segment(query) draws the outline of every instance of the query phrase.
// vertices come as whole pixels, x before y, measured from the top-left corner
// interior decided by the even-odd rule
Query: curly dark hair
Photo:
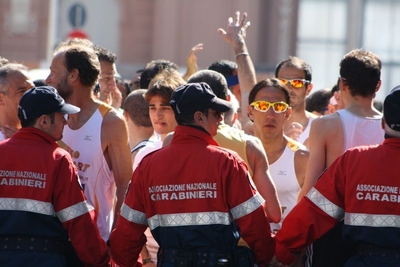
[[[65,66],[68,71],[69,72],[76,68],[79,72],[79,78],[82,85],[87,86],[94,87],[97,81],[98,77],[100,73],[100,64],[97,56],[93,49],[86,47],[76,45],[78,46],[65,47],[64,54],[64,60]]]
[[[340,75],[343,79],[345,83],[349,88],[350,94],[353,96],[359,95],[365,97],[371,96],[375,94],[379,81],[380,83],[381,69],[381,61],[378,56],[371,52],[360,49],[355,49],[350,52],[344,56],[340,63]]]

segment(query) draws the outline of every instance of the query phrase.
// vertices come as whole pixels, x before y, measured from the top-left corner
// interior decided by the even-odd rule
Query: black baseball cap
[[[383,108],[383,114],[385,122],[392,130],[400,132],[400,86],[396,86],[398,87],[393,88],[390,92],[386,97],[384,101]]]
[[[225,112],[231,109],[231,105],[229,102],[219,98],[215,95],[207,83],[202,82],[200,83],[189,83],[181,86],[176,89],[172,95],[171,99],[170,104],[176,115],[177,114],[193,114],[197,111],[202,111],[210,108],[218,112]]]
[[[64,99],[60,96],[54,87],[48,86],[40,86],[38,87],[34,87],[25,92],[21,98],[19,103],[18,110],[18,116],[21,121],[24,121],[34,119],[40,117],[40,116],[57,112],[64,114],[74,114],[79,112],[80,108],[70,104],[67,104]]]

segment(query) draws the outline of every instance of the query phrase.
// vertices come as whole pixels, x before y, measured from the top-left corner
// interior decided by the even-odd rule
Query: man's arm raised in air
[[[248,97],[250,91],[257,82],[256,78],[255,69],[247,48],[245,41],[246,33],[247,28],[250,26],[250,22],[247,19],[247,13],[243,13],[241,20],[240,17],[240,13],[238,10],[234,19],[231,16],[228,20],[228,25],[226,30],[219,28],[218,32],[223,38],[226,41],[231,45],[234,51],[236,57],[236,61],[238,66],[238,76],[240,87],[242,99],[241,100],[241,117],[240,119],[243,126],[251,122],[247,115]]]

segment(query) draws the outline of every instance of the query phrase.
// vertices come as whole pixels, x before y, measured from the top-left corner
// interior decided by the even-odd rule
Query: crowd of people
[[[187,57],[187,72],[180,74],[178,65],[166,59],[151,60],[128,81],[119,76],[114,53],[85,39],[72,39],[62,42],[55,48],[49,75],[45,80],[31,81],[26,66],[0,58],[0,266],[161,266],[165,267],[236,266],[290,266],[294,267],[345,266],[400,266],[400,182],[397,178],[396,155],[400,155],[400,87],[393,88],[377,110],[375,96],[380,87],[382,65],[378,56],[370,51],[355,49],[345,54],[339,65],[339,77],[335,86],[317,90],[313,89],[311,65],[296,56],[289,56],[278,63],[273,76],[259,80],[246,44],[247,14],[236,12],[225,29],[218,29],[219,34],[233,50],[235,61],[218,59],[206,69],[198,70],[196,54],[204,48],[202,44],[194,45]]]

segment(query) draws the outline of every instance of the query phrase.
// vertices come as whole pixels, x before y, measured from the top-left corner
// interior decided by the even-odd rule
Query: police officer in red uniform
[[[310,244],[336,225],[340,221],[344,220],[342,235],[343,239],[351,240],[357,243],[357,252],[343,265],[348,267],[381,266],[400,266],[400,181],[399,177],[400,169],[400,85],[391,91],[384,101],[382,127],[385,132],[385,139],[381,145],[369,146],[362,146],[349,149],[330,166],[310,191],[289,214],[283,222],[282,229],[276,234],[277,246],[276,256],[280,262],[289,263],[293,259],[288,251],[295,253]]]
[[[66,250],[71,244],[79,258],[85,266],[110,266],[110,259],[105,242],[101,238],[96,224],[94,209],[87,202],[80,186],[76,170],[69,153],[58,147],[56,141],[62,138],[63,127],[66,123],[65,114],[78,113],[80,109],[65,102],[53,87],[45,86],[31,88],[21,98],[18,108],[18,116],[21,121],[22,128],[9,139],[0,143],[0,266],[67,266]]]
[[[217,133],[218,123],[222,120],[221,113],[229,110],[230,103],[216,97],[206,83],[194,83],[181,86],[173,93],[170,103],[174,111],[177,124],[171,144],[146,156],[135,170],[115,229],[111,235],[111,249],[113,258],[119,266],[133,266],[146,240],[144,232],[148,226],[160,247],[158,254],[158,264],[163,267],[176,266],[216,266],[218,261],[236,266],[233,252],[237,244],[239,237],[243,238],[255,253],[255,261],[260,265],[268,264],[274,254],[275,245],[270,233],[269,224],[263,208],[264,200],[249,182],[246,164],[232,151],[219,147],[212,137]]]

